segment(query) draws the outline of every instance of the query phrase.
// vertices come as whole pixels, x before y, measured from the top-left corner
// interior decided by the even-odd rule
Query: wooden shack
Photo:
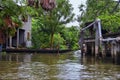
[[[118,60],[120,56],[120,33],[107,33],[107,31],[103,30],[101,26],[101,22],[100,24],[101,21],[99,19],[95,20],[95,21],[91,23],[86,25],[86,28],[85,26],[82,30],[81,28],[81,33],[80,33],[81,35],[79,41],[79,43],[82,54],[82,55],[86,54],[84,55],[91,55],[97,57],[103,57],[101,58],[110,57],[114,59],[114,60]],[[85,36],[86,34],[86,30],[90,31],[89,32],[89,36]],[[91,31],[93,32],[90,32]],[[108,34],[105,34],[106,33]]]

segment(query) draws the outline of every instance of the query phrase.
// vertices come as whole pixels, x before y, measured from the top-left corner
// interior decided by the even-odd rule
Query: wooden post
[[[92,43],[92,45],[91,50],[93,51],[91,51],[93,56],[94,52],[94,43]]]
[[[118,43],[118,53],[120,53],[120,43]]]
[[[95,39],[95,57],[99,56],[98,55],[99,42],[99,31],[97,26],[96,25],[95,23],[96,28],[95,26],[96,30]]]
[[[120,42],[118,41],[117,45],[118,43],[118,49],[116,57],[116,63],[119,64],[120,64]]]
[[[8,31],[5,37],[6,49],[8,48]]]
[[[114,61],[115,63],[116,61],[117,49],[117,43],[114,41],[112,41],[111,44],[111,55]]]
[[[12,36],[9,36],[9,46],[11,49],[12,45]]]
[[[114,53],[115,63],[117,63],[117,42],[114,46]]]
[[[101,27],[101,23],[100,19],[97,19],[98,26],[98,30],[99,36],[98,35],[100,42],[102,40],[102,36]]]
[[[19,46],[19,27],[17,30],[17,37],[16,48],[20,47]]]
[[[103,52],[103,48],[102,37],[101,27],[101,23],[100,19],[97,19],[97,23],[98,29],[97,27],[98,31],[97,29],[98,41],[98,47],[99,45],[98,49],[98,53],[101,52]],[[102,55],[103,57],[105,56],[103,55]]]
[[[101,50],[103,59],[106,55],[105,50],[106,50],[105,47],[105,43],[103,44],[102,42],[102,52]]]
[[[83,46],[84,38],[84,34],[83,29],[80,33],[80,37],[79,42],[80,47],[82,56],[83,56]]]

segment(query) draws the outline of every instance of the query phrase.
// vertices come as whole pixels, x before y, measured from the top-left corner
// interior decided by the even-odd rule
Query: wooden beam
[[[120,37],[116,37],[118,38],[112,38],[102,39],[103,42],[112,41],[114,40],[119,41],[120,39]]]
[[[91,39],[93,40],[84,40],[85,43],[90,42],[95,42],[95,39]]]
[[[90,27],[96,23],[96,21],[94,21],[94,22],[85,27],[86,28],[81,29],[81,31],[83,31]]]

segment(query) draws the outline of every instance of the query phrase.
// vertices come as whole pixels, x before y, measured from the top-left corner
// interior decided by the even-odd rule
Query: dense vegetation
[[[73,9],[71,3],[70,5],[69,0],[55,0],[51,0],[49,3],[49,0],[42,0],[40,3],[40,0],[0,0],[0,30],[4,31],[6,33],[4,34],[10,36],[8,35],[14,36],[15,33],[18,28],[22,26],[22,22],[25,21],[26,21],[27,15],[32,16],[32,38],[33,48],[42,48],[61,49],[77,49],[78,47],[78,43],[77,45],[78,40],[78,36],[79,30],[78,28],[74,26],[70,27],[67,27],[64,25],[72,21],[73,21],[74,14],[72,13]],[[81,26],[81,27],[85,26],[85,23],[93,21],[98,18],[100,18],[102,22],[102,28],[108,31],[109,32],[119,32],[120,20],[120,8],[118,4],[118,2],[111,0],[97,0],[99,1],[93,0],[87,0],[86,5],[80,5],[79,10],[80,8],[81,15],[79,15],[77,20],[80,22]],[[21,15],[21,19],[20,17]]]
[[[79,29],[78,31],[77,27],[74,26],[70,27],[66,27],[62,25],[60,26],[59,27],[60,30],[54,34],[54,38],[53,47],[51,48],[55,49],[59,49],[57,48],[62,49],[74,49],[74,50],[79,48],[78,45],[78,35]],[[33,27],[32,33],[33,37],[32,35],[32,40],[34,48],[36,48],[47,49],[51,47],[50,43],[51,35],[50,37],[49,31],[46,31],[42,30],[42,27],[35,26],[36,27]],[[32,24],[34,25],[34,23]]]
[[[8,36],[14,36],[17,29],[21,27],[23,23],[27,21],[28,15],[32,17],[32,38],[33,48],[43,48],[60,49],[78,49],[78,43],[77,45],[78,39],[78,31],[77,27],[73,26],[69,28],[65,27],[65,23],[66,24],[72,21],[73,21],[74,14],[72,13],[73,9],[71,3],[70,5],[69,0],[56,0],[56,3],[55,0],[18,0],[0,0],[0,30],[2,30],[8,39]]]
[[[49,11],[47,10],[52,10],[55,6],[55,1],[53,0],[50,1],[52,2],[47,2],[50,0],[0,0],[0,29],[5,30],[3,31],[7,33],[4,34],[13,36],[15,33],[17,28],[21,27],[22,26],[22,22],[25,21],[26,21],[28,15],[33,16],[37,16],[38,13],[39,15],[39,9],[41,9],[41,6],[44,10]]]
[[[86,5],[87,6],[83,5],[80,5],[80,11],[83,13],[79,16],[78,21],[83,24],[80,26],[84,26],[85,24],[85,23],[93,21],[98,18],[100,18],[102,22],[102,28],[108,31],[109,32],[119,32],[120,30],[119,31],[120,21],[120,10],[119,10],[120,8],[118,4],[120,2],[117,2],[113,0],[97,0],[99,1],[93,0],[87,0]]]
[[[77,46],[78,38],[78,31],[77,27],[74,26],[69,28],[65,27],[65,24],[68,23],[73,20],[74,14],[72,12],[73,9],[71,4],[70,4],[68,0],[61,0],[56,2],[56,8],[51,11],[46,13],[43,11],[42,10],[39,17],[37,17],[33,18],[33,26],[32,33],[33,37],[32,38],[33,46],[36,48],[44,48],[59,49],[57,48],[64,49],[78,49],[78,44]]]
[[[4,34],[14,35],[15,32],[17,27],[20,27],[22,25],[22,21],[19,19],[19,15],[22,14],[23,14],[24,11],[22,7],[18,6],[14,1],[10,0],[0,0],[0,29],[5,30],[3,31],[7,33]]]

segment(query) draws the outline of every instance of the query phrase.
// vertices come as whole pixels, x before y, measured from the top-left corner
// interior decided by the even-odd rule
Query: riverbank
[[[73,50],[67,50],[69,49],[65,50],[53,50],[39,49],[29,49],[26,48],[22,49],[4,49],[3,51],[7,52],[8,53],[64,53],[72,51]]]

